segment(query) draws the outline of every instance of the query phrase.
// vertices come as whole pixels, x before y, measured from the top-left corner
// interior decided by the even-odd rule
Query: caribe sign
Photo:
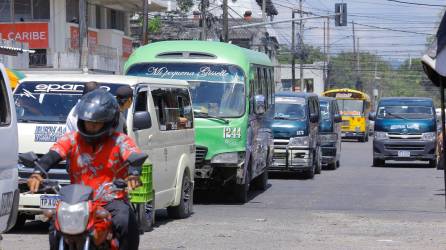
[[[21,22],[22,23],[17,23],[13,24],[9,23],[5,24],[0,24],[0,39],[15,40],[20,42],[24,42],[29,44],[29,48],[34,49],[43,49],[49,47],[48,39],[48,23],[44,22],[29,23],[25,23]]]

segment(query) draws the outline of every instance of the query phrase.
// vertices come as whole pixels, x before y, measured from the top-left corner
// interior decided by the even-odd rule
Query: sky
[[[435,34],[440,20],[443,7],[437,6],[427,6],[404,4],[389,0],[307,0],[303,0],[303,10],[319,15],[333,14],[335,3],[347,3],[348,21],[348,27],[335,27],[333,18],[330,24],[330,33],[331,55],[343,51],[353,51],[352,26],[351,21],[355,22],[356,37],[359,37],[359,51],[368,51],[379,55],[391,61],[401,61],[410,57],[418,58],[426,51],[426,40],[429,34]],[[324,19],[307,20],[304,25],[304,43],[323,47],[323,27]],[[291,18],[291,8],[299,8],[299,0],[272,0],[279,13],[273,20],[285,20]],[[290,46],[291,42],[291,23],[272,25],[280,43]],[[405,2],[439,5],[446,5],[446,0],[401,0]]]

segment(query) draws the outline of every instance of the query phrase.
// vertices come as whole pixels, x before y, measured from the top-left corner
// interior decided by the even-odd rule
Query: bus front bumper
[[[341,133],[341,137],[344,139],[351,139],[362,138],[366,135],[365,132],[357,132],[349,131],[345,131]]]
[[[373,140],[373,157],[377,159],[385,160],[408,161],[413,161],[417,160],[424,161],[435,160],[436,158],[435,152],[436,148],[436,143],[431,141],[411,140],[400,140],[396,141],[390,140]]]
[[[269,171],[300,172],[310,170],[313,166],[313,161],[312,156],[309,148],[293,148],[279,149],[275,148],[273,156],[273,164],[269,167]]]

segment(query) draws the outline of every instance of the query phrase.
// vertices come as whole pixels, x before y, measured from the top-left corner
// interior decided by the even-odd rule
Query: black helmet
[[[100,139],[104,136],[109,136],[113,133],[115,129],[118,124],[119,118],[119,107],[117,102],[113,95],[102,89],[96,89],[84,95],[79,102],[76,107],[76,112],[78,116],[77,127],[78,125],[78,132],[89,142],[94,142]],[[99,122],[104,122],[104,127],[98,132],[94,134],[89,133],[85,130],[84,121]]]

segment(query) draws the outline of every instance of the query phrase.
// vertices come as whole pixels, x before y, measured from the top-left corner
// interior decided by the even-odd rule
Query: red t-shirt
[[[57,140],[50,150],[56,151],[61,157],[67,161],[69,167],[68,171],[70,178],[72,184],[81,184],[89,186],[95,191],[104,183],[112,181],[119,178],[124,179],[128,177],[128,167],[123,164],[132,153],[141,153],[140,149],[136,146],[132,139],[125,134],[116,132],[105,140],[98,144],[92,145],[86,142],[78,132],[69,132]],[[118,197],[122,199],[122,194]]]

